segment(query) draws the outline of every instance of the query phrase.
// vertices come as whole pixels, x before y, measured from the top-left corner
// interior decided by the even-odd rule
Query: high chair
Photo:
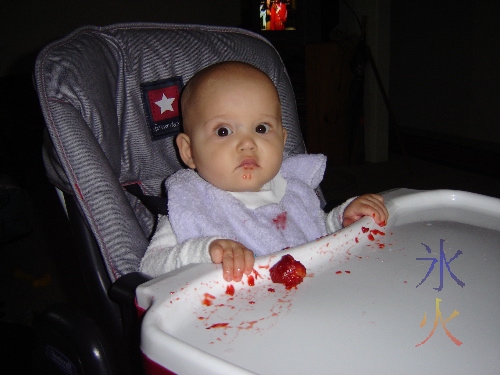
[[[172,24],[130,23],[100,27],[90,26],[79,28],[67,36],[46,46],[37,57],[35,73],[36,86],[47,128],[43,152],[47,175],[58,191],[70,222],[76,246],[68,250],[78,259],[81,270],[66,270],[80,273],[90,302],[84,310],[70,305],[53,306],[38,321],[39,338],[35,355],[35,365],[41,373],[135,374],[141,371],[138,347],[138,324],[134,307],[135,287],[150,278],[138,272],[140,261],[154,232],[157,215],[164,213],[165,201],[161,184],[168,176],[182,167],[174,146],[175,135],[179,132],[180,120],[178,100],[181,89],[198,70],[220,61],[237,60],[255,65],[269,75],[277,87],[282,105],[283,124],[289,133],[284,151],[289,154],[305,153],[291,83],[283,63],[274,47],[263,37],[243,29],[209,26]],[[164,97],[171,101],[167,110],[159,104]]]

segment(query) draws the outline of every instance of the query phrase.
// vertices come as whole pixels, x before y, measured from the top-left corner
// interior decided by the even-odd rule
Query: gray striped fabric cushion
[[[163,180],[181,167],[177,158],[172,137],[151,141],[141,98],[140,84],[180,76],[185,84],[195,72],[208,65],[221,61],[232,60],[245,61],[258,67],[268,74],[277,86],[283,109],[283,122],[288,131],[286,153],[293,154],[304,152],[291,84],[280,57],[266,40],[248,31],[233,28],[192,25],[134,23],[101,27],[82,27],[61,40],[51,43],[38,56],[36,67],[36,84],[50,139],[44,148],[44,158],[48,176],[56,186],[76,196],[100,247],[112,280],[137,269],[154,228],[154,218],[136,198],[123,191],[123,184],[141,182],[145,193],[160,196]]]

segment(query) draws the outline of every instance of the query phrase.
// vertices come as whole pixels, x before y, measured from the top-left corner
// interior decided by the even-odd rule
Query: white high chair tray
[[[386,227],[380,227],[370,218],[365,218],[334,234],[301,246],[256,259],[255,273],[241,282],[224,282],[220,266],[209,264],[187,266],[144,284],[137,289],[137,304],[146,311],[142,325],[141,349],[144,355],[164,368],[179,374],[407,374],[440,373],[445,374],[498,373],[500,366],[500,200],[466,192],[445,190],[421,191],[399,189],[384,194],[391,215]],[[307,277],[295,288],[288,290],[270,280],[269,268],[285,254],[290,254],[307,268]]]

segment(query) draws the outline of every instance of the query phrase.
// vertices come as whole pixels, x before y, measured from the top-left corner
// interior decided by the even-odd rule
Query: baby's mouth
[[[257,162],[254,158],[246,158],[240,163],[239,167],[245,169],[254,169],[254,168],[259,166]]]

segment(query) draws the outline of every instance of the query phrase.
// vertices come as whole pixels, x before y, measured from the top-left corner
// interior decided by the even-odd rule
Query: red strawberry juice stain
[[[367,233],[369,230],[369,228],[363,227],[361,229],[363,233]]]
[[[258,323],[260,321],[256,320],[254,321],[242,322],[237,328],[241,330],[249,330],[254,328],[254,325]],[[261,320],[263,319],[258,319]]]
[[[218,323],[211,325],[212,326],[205,328],[207,329],[218,328],[224,328],[228,327],[229,323]]]
[[[229,295],[234,296],[235,290],[234,286],[232,284],[227,286],[226,291],[225,293]]]
[[[204,296],[204,300],[203,298],[202,304],[206,306],[210,306],[212,305],[212,301],[216,298],[214,296],[208,293],[205,293]]]
[[[375,238],[374,237],[371,233],[369,235],[368,233],[368,238],[370,241],[374,241]]]
[[[379,230],[375,229],[374,229],[369,232],[375,235],[380,235],[384,236],[385,234],[385,233]]]
[[[243,174],[242,178],[247,180],[251,180],[252,178],[252,174],[250,173],[247,173]],[[243,168],[246,170],[251,169],[249,168]]]
[[[254,286],[255,284],[255,280],[253,276],[252,275],[248,275],[248,285],[250,286]]]
[[[256,279],[260,278],[258,277],[263,278],[260,274],[261,273],[259,273],[254,269],[253,268],[253,273],[255,277],[255,279]]]
[[[275,289],[273,288],[268,288],[268,292],[274,293],[275,291]]]
[[[379,245],[378,243],[378,247],[381,249],[385,248],[385,244],[380,243]]]
[[[346,270],[345,273],[350,274],[351,272],[352,271]]]
[[[278,215],[272,220],[278,230],[283,230],[286,228],[287,216],[287,212],[283,212]]]
[[[336,274],[342,274],[342,271],[336,271]]]
[[[358,237],[355,237],[355,242],[358,243],[359,243]]]

